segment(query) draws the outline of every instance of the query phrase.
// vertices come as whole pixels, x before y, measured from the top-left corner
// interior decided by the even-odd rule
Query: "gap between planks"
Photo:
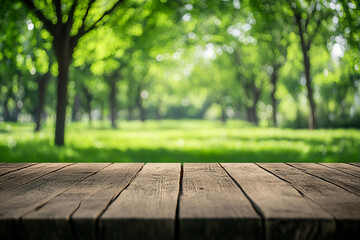
[[[353,176],[356,177],[360,178],[360,168],[358,168],[355,166],[349,164],[343,163],[317,163],[320,165],[336,170]]]
[[[69,166],[73,165],[73,163],[41,163],[33,165],[26,168],[18,169],[14,171],[0,177],[0,193],[8,191],[17,188],[34,181],[49,174],[53,173],[62,169]]]
[[[0,166],[0,176],[4,176],[5,175],[22,169],[27,168],[34,165],[39,164],[37,163],[5,163],[1,165]]]
[[[286,164],[299,170],[305,173],[318,178],[322,180],[330,183],[347,191],[360,196],[360,179],[356,177],[349,174],[338,171],[335,169],[330,168],[320,164],[312,163],[286,163]]]

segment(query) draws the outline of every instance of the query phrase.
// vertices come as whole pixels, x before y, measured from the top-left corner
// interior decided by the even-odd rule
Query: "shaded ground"
[[[314,131],[302,130],[255,128],[243,122],[231,121],[225,126],[218,122],[186,120],[176,121],[163,120],[165,121],[148,121],[144,124],[136,121],[130,122],[119,122],[119,129],[115,130],[111,129],[107,123],[97,122],[90,126],[82,123],[68,124],[66,136],[66,147],[54,147],[53,142],[53,130],[50,124],[41,133],[33,133],[33,124],[21,125],[0,123],[0,162],[143,162],[360,162],[360,130],[318,130]]]

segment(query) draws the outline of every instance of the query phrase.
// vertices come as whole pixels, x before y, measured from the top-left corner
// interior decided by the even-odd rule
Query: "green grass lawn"
[[[219,122],[200,120],[163,120],[161,121],[149,121],[142,123],[137,121],[127,122],[119,122],[119,129],[112,130],[107,122],[96,122],[91,125],[80,123],[68,123],[66,133],[66,147],[56,147],[53,143],[53,124],[49,124],[39,133],[33,133],[34,124],[16,124],[0,123],[0,162],[360,162],[360,130],[301,130],[262,128],[258,128],[239,121],[230,121],[225,125]]]

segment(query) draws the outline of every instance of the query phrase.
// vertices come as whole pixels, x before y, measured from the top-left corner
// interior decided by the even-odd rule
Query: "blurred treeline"
[[[0,121],[35,121],[37,131],[45,119],[56,119],[56,143],[62,146],[65,120],[78,121],[85,119],[89,121],[110,119],[114,128],[118,119],[125,119],[196,118],[219,119],[225,121],[230,118],[247,120],[257,125],[302,128],[360,127],[360,7],[358,1],[334,0],[321,1],[307,0],[221,0],[217,1],[201,0],[95,0],[28,0],[18,1],[6,0],[0,5]]]

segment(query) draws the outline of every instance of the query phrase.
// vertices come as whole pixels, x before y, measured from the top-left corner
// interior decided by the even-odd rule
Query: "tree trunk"
[[[246,111],[247,117],[248,122],[253,123],[254,123],[253,115],[252,112],[252,108],[247,106],[245,107]]]
[[[253,105],[249,107],[246,107],[246,109],[248,121],[256,125],[258,125],[259,121],[256,113],[256,104]]]
[[[259,124],[259,119],[257,113],[256,108],[258,101],[257,99],[253,106],[251,106],[251,111],[253,122],[256,126]]]
[[[77,116],[80,106],[80,97],[79,93],[76,93],[73,104],[72,111],[72,116],[71,121],[73,122],[78,121],[78,116]]]
[[[261,93],[261,89],[258,89],[256,86],[254,81],[251,81],[251,82],[248,87],[248,91],[251,91],[252,93],[253,103],[251,106],[247,106],[246,109],[248,117],[249,122],[253,123],[256,125],[258,125],[259,121],[258,116],[257,118],[256,107],[258,102],[260,98]]]
[[[278,76],[278,67],[274,65],[273,70],[271,77],[271,85],[272,83],[271,95],[272,107],[273,111],[272,111],[274,127],[277,127],[277,116],[276,118],[277,112],[277,100],[275,96],[277,85],[276,87]]]
[[[100,102],[100,106],[99,113],[100,113],[99,120],[102,121],[103,121],[104,117],[103,111],[104,107],[104,104],[101,100]]]
[[[226,109],[224,105],[224,104],[221,103],[221,100],[218,100],[217,103],[219,104],[221,111],[221,120],[223,124],[225,124],[227,119],[226,113]]]
[[[252,112],[254,123],[257,127],[259,123],[259,119],[257,115],[256,109],[256,105],[255,103],[253,107],[252,105]]]
[[[308,54],[309,54],[310,49],[311,39],[306,40],[304,35],[307,34],[308,36],[307,29],[307,28],[302,26],[303,20],[301,16],[302,15],[296,15],[295,13],[294,18],[295,16],[295,21],[298,27],[301,46],[303,57],[303,61],[305,74],[306,84],[307,91],[310,109],[308,125],[309,129],[315,129],[316,127],[316,123],[315,110],[316,106],[313,98],[313,94],[311,78],[310,73],[310,59]]]
[[[160,112],[160,108],[158,105],[156,108],[156,120],[160,120],[161,118]]]
[[[303,58],[305,74],[306,84],[307,91],[310,108],[309,119],[308,125],[309,129],[316,129],[316,119],[315,115],[316,107],[315,102],[313,96],[312,83],[310,73],[310,59],[308,55],[309,51],[308,49],[303,49]]]
[[[43,113],[44,106],[45,104],[45,100],[46,90],[49,80],[51,76],[50,70],[50,66],[49,69],[49,71],[42,76],[40,78],[38,82],[38,104],[35,117],[36,119],[36,123],[35,132],[36,132],[40,131],[41,125],[41,120]]]
[[[111,122],[112,128],[117,128],[116,121],[116,113],[117,115],[116,106],[116,82],[113,78],[110,83],[110,112]]]
[[[55,129],[55,144],[59,146],[64,146],[65,125],[66,115],[67,97],[67,93],[68,95],[67,89],[69,77],[69,67],[71,62],[72,56],[72,51],[70,48],[68,39],[66,39],[66,36],[58,36],[57,42],[54,36],[54,44],[53,44],[57,59],[58,63],[58,68],[59,76],[58,74],[57,93],[56,120]]]
[[[146,120],[146,112],[142,104],[139,106],[140,112],[140,120],[143,122],[147,121]]]
[[[17,105],[17,101],[15,101],[15,106],[11,120],[13,122],[17,122],[18,120],[19,112],[20,110]]]
[[[222,105],[221,110],[221,120],[223,123],[224,125],[226,123],[227,119],[226,115],[226,111],[224,107]]]
[[[7,122],[11,121],[10,113],[9,110],[8,105],[8,101],[6,98],[3,104],[4,114],[3,112],[4,121]]]
[[[91,105],[92,98],[93,98],[90,92],[86,87],[85,85],[82,85],[83,90],[86,100],[86,109],[88,114],[89,120],[89,124],[91,124],[92,118],[91,114],[92,110]]]
[[[18,119],[19,109],[16,104],[17,104],[15,99],[15,106],[13,110],[14,111],[9,110],[8,103],[8,99],[6,99],[3,104],[4,112],[4,121],[7,122],[17,122]]]
[[[141,96],[141,91],[142,87],[141,89],[140,83],[137,88],[137,94],[136,99],[137,107],[139,108],[140,114],[140,119],[143,123],[146,119],[146,112],[143,106],[143,100]]]

